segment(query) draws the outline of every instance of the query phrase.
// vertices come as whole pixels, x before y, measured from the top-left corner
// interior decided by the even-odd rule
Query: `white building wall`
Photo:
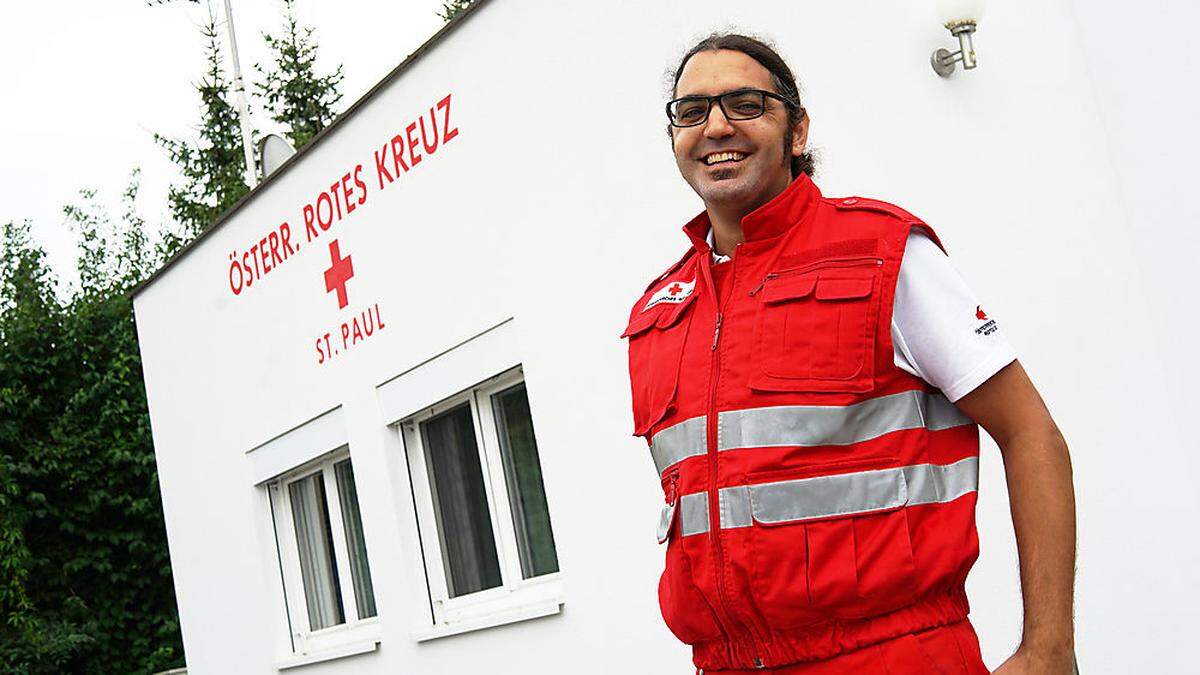
[[[1181,672],[1200,597],[1190,572],[1200,560],[1192,530],[1200,512],[1194,485],[1196,443],[1184,434],[1183,417],[1200,403],[1187,386],[1197,369],[1184,348],[1197,327],[1188,266],[1196,252],[1196,207],[1182,192],[1196,150],[1195,95],[1181,90],[1186,53],[1158,60],[1160,25],[1123,6],[1058,1],[994,3],[976,38],[980,68],[942,81],[927,65],[931,49],[951,44],[926,2],[754,3],[517,2],[490,0],[135,299],[175,582],[190,673],[274,673],[288,639],[266,498],[255,486],[247,451],[335,406],[345,412],[383,634],[378,652],[303,667],[307,673],[689,673],[689,655],[660,622],[655,591],[663,553],[652,537],[661,496],[643,441],[632,437],[622,328],[630,305],[646,283],[685,250],[680,226],[703,207],[676,171],[664,129],[665,72],[693,40],[716,27],[766,33],[779,45],[801,80],[820,162],[817,183],[827,195],[859,194],[896,202],[934,225],[963,273],[1013,342],[1071,444],[1079,506],[1078,648],[1083,673]],[[381,410],[375,386],[511,315],[518,330],[566,597],[559,615],[417,643],[429,615],[404,456]],[[1021,625],[1016,555],[999,452],[984,442],[979,512],[982,555],[967,584],[986,662],[994,669],[1016,645]],[[242,252],[284,219],[302,242],[301,206],[361,162],[368,187],[367,202],[238,297],[226,285],[230,251]],[[382,192],[375,183],[372,153],[449,92],[458,136]],[[376,301],[387,327],[348,352],[318,366],[314,338]],[[326,244],[336,238],[356,268],[345,311],[325,292]],[[1196,9],[1179,2],[1161,3],[1166,25],[1193,25]],[[585,124],[570,118],[572,108],[596,117]]]

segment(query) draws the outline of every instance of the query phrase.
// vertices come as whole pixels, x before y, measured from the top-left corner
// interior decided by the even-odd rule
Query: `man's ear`
[[[807,143],[807,138],[809,126],[809,115],[805,110],[803,116],[799,122],[795,125],[792,137],[792,143],[791,154],[798,157],[803,154]]]

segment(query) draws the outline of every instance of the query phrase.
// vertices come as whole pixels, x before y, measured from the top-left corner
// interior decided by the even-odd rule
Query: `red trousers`
[[[907,634],[820,661],[800,663],[772,669],[704,671],[704,675],[808,675],[840,675],[844,673],[890,675],[985,675],[990,672],[982,661],[978,638],[968,619],[959,622],[916,633]]]

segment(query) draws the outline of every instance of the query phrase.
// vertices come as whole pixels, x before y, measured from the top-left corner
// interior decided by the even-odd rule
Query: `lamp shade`
[[[939,20],[943,25],[948,27],[961,23],[979,23],[984,12],[986,0],[937,0],[936,7]]]

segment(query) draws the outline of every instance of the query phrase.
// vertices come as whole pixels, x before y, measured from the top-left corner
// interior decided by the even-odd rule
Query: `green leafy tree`
[[[304,145],[333,120],[336,114],[335,107],[342,97],[338,90],[344,76],[341,64],[328,75],[318,75],[316,68],[318,48],[313,36],[314,28],[298,25],[293,0],[284,0],[284,20],[281,32],[276,35],[264,33],[263,37],[272,54],[273,62],[270,67],[255,65],[262,81],[255,87],[273,120],[286,126],[290,130],[286,133],[297,150]]]
[[[448,22],[464,10],[471,4],[472,0],[444,0],[442,9],[438,14],[444,21]]]
[[[169,188],[168,199],[173,218],[182,230],[167,238],[165,245],[168,253],[210,226],[218,217],[250,189],[244,182],[245,160],[237,111],[229,101],[231,87],[223,72],[216,17],[210,9],[208,22],[200,28],[205,41],[206,73],[196,86],[201,102],[201,119],[197,130],[198,140],[170,138],[155,134],[156,141],[166,149],[171,159],[179,168],[183,180]]]
[[[75,603],[53,602],[54,607],[35,604],[46,554],[41,548],[42,536],[34,531],[48,515],[49,501],[43,484],[28,480],[32,467],[53,441],[50,431],[68,396],[58,384],[72,367],[69,356],[57,350],[66,338],[65,314],[57,299],[57,283],[46,264],[44,252],[31,243],[29,222],[5,224],[0,233],[0,576],[0,612],[4,618],[0,631],[0,671],[16,673],[49,673],[61,668],[90,641]]]
[[[0,225],[0,673],[39,675],[46,673],[149,673],[182,665],[182,651],[138,348],[129,290],[209,225],[247,191],[239,123],[229,99],[230,84],[222,72],[216,19],[211,11],[204,27],[206,74],[196,86],[202,105],[196,141],[155,136],[181,170],[181,180],[167,193],[174,224],[157,247],[150,247],[145,223],[134,208],[140,183],[136,171],[122,196],[120,216],[111,218],[93,191],[86,190],[63,211],[79,238],[79,282],[65,293],[48,266],[44,251],[32,242],[29,222]],[[294,139],[309,138],[332,119],[342,68],[325,77],[315,75],[312,30],[297,27],[290,3],[284,32],[271,47],[279,57],[266,90],[281,92],[275,118],[290,127]],[[305,109],[294,94],[308,91],[319,104]]]
[[[0,632],[0,673],[150,673],[181,664],[182,654],[135,329],[128,292],[153,266],[154,256],[146,240],[145,225],[134,209],[139,184],[136,172],[122,198],[122,217],[114,224],[91,191],[81,191],[80,201],[63,209],[80,238],[79,283],[63,300],[42,251],[30,242],[28,224],[3,227],[0,261],[0,446],[0,570],[0,605],[4,612],[5,630]]]

